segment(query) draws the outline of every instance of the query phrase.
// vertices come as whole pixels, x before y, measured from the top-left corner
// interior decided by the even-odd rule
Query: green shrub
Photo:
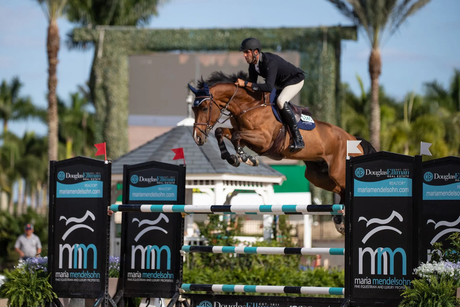
[[[8,305],[11,307],[36,307],[43,306],[46,302],[50,302],[57,297],[52,288],[49,282],[49,275],[46,268],[47,260],[46,258],[37,257],[39,258],[30,258],[25,262],[13,270],[5,270],[5,281],[1,288],[1,292],[2,296],[8,299]]]
[[[183,282],[194,284],[233,284],[256,285],[299,286],[338,287],[344,287],[344,271],[336,269],[329,270],[324,268],[304,269],[301,263],[303,255],[272,255],[250,254],[225,254],[203,253],[188,253],[186,257],[186,262],[183,273]],[[207,238],[209,245],[218,246],[236,246],[238,242],[234,239],[234,235],[239,233],[237,227],[232,228],[227,225],[241,225],[241,222],[231,223],[216,216],[210,216],[207,223],[200,225],[200,232]],[[279,241],[273,240],[269,242],[265,241],[252,244],[253,247],[295,247],[289,235],[290,225],[280,216],[276,230],[276,237]],[[292,296],[294,294],[278,294]],[[256,293],[250,295],[261,295]]]
[[[460,305],[456,297],[456,288],[460,286],[458,282],[446,276],[429,280],[425,278],[412,280],[412,287],[406,287],[406,290],[402,294],[404,298],[399,307],[424,307],[428,306],[433,307],[455,307]]]
[[[460,284],[460,259],[458,251],[460,250],[460,237],[458,233],[454,233],[448,237],[447,241],[450,241],[449,248],[444,248],[443,243],[437,243],[433,244],[433,253],[430,261],[422,264],[415,269],[415,273],[419,278],[413,280],[411,287],[406,287],[402,294],[403,298],[399,306],[402,307],[413,307],[418,306],[423,307],[427,306],[434,307],[453,307],[460,306],[460,302],[456,297],[456,291]]]

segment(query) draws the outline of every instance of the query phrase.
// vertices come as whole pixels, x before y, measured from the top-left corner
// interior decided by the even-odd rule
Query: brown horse
[[[195,115],[195,122],[193,132],[193,137],[197,145],[201,146],[206,142],[209,132],[214,128],[215,124],[221,121],[221,116],[229,116],[233,128],[216,128],[215,135],[218,141],[222,159],[226,160],[232,165],[237,166],[242,162],[250,165],[257,166],[258,162],[257,158],[247,154],[242,150],[246,146],[259,155],[264,155],[276,160],[287,159],[302,160],[306,165],[305,177],[314,185],[323,189],[337,193],[344,201],[347,146],[347,140],[356,140],[358,139],[337,126],[321,121],[315,120],[316,127],[310,131],[300,130],[305,143],[305,148],[294,152],[289,151],[290,136],[285,127],[274,115],[270,102],[269,93],[255,92],[250,89],[239,87],[235,85],[237,78],[248,80],[247,74],[241,72],[231,75],[226,75],[221,72],[215,72],[205,81],[198,81],[198,90],[188,85],[196,97],[192,108]],[[359,146],[361,152],[365,154],[375,152],[375,150],[369,142],[362,140]],[[224,142],[224,137],[230,140],[236,150],[236,155],[232,155],[228,152]]]

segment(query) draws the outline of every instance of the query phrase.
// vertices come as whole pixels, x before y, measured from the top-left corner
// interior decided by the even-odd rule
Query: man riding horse
[[[290,129],[293,143],[290,147],[290,151],[296,151],[305,147],[303,139],[298,127],[295,117],[289,103],[292,98],[299,93],[303,86],[305,77],[303,71],[279,56],[268,52],[261,53],[261,43],[255,38],[246,38],[241,44],[240,51],[242,51],[245,59],[249,65],[249,80],[238,79],[236,83],[241,87],[245,87],[250,88],[254,91],[265,92],[271,92],[275,88],[281,90],[276,101],[283,119]],[[265,84],[258,84],[257,81],[259,75],[265,78]]]

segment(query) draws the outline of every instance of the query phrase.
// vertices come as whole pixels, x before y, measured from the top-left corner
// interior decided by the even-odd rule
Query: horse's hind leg
[[[224,141],[224,136],[229,139],[231,138],[232,133],[231,129],[227,128],[216,128],[215,133],[216,138],[221,152],[221,158],[226,161],[231,165],[236,167],[240,165],[240,161],[236,155],[231,155],[228,151]]]
[[[330,177],[329,172],[329,165],[325,162],[315,162],[303,161],[306,165],[306,169],[305,174],[306,179],[316,186],[325,190],[334,192],[340,195],[342,201],[344,200],[343,196],[344,196],[338,188],[337,183]],[[333,219],[334,225],[336,229],[339,233],[344,234],[345,232],[345,226],[341,215],[334,215],[332,219]]]
[[[336,184],[334,191],[336,193],[340,196],[340,203],[344,202],[345,193],[346,175],[346,165],[345,159],[341,159],[337,154],[332,161],[329,161],[329,176]],[[345,229],[344,230],[343,215],[334,215],[333,219],[336,228],[339,232],[344,233]]]

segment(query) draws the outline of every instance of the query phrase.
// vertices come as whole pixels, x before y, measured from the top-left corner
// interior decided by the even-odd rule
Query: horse
[[[222,158],[235,167],[243,163],[253,166],[259,165],[258,158],[243,151],[245,146],[261,156],[266,156],[274,160],[288,159],[301,160],[306,164],[305,178],[314,185],[325,190],[333,192],[340,196],[340,203],[343,203],[345,195],[347,140],[362,140],[358,147],[363,155],[374,152],[373,146],[366,140],[353,136],[341,128],[331,124],[315,119],[315,128],[309,131],[300,130],[305,143],[305,148],[297,151],[291,152],[289,148],[291,138],[287,128],[275,117],[270,98],[271,93],[256,92],[251,89],[238,87],[235,83],[238,78],[248,80],[247,74],[241,71],[236,74],[225,74],[216,70],[204,81],[202,77],[198,82],[197,89],[189,84],[189,88],[196,96],[192,107],[195,117],[195,121],[192,134],[195,142],[198,146],[202,146],[207,140],[208,135],[217,123],[223,123],[222,117],[229,117],[232,128],[216,127],[215,132]],[[344,233],[344,228],[341,216],[335,216],[334,221],[339,232]],[[230,140],[235,149],[236,155],[229,154],[223,138]],[[292,105],[298,112],[300,108]]]

